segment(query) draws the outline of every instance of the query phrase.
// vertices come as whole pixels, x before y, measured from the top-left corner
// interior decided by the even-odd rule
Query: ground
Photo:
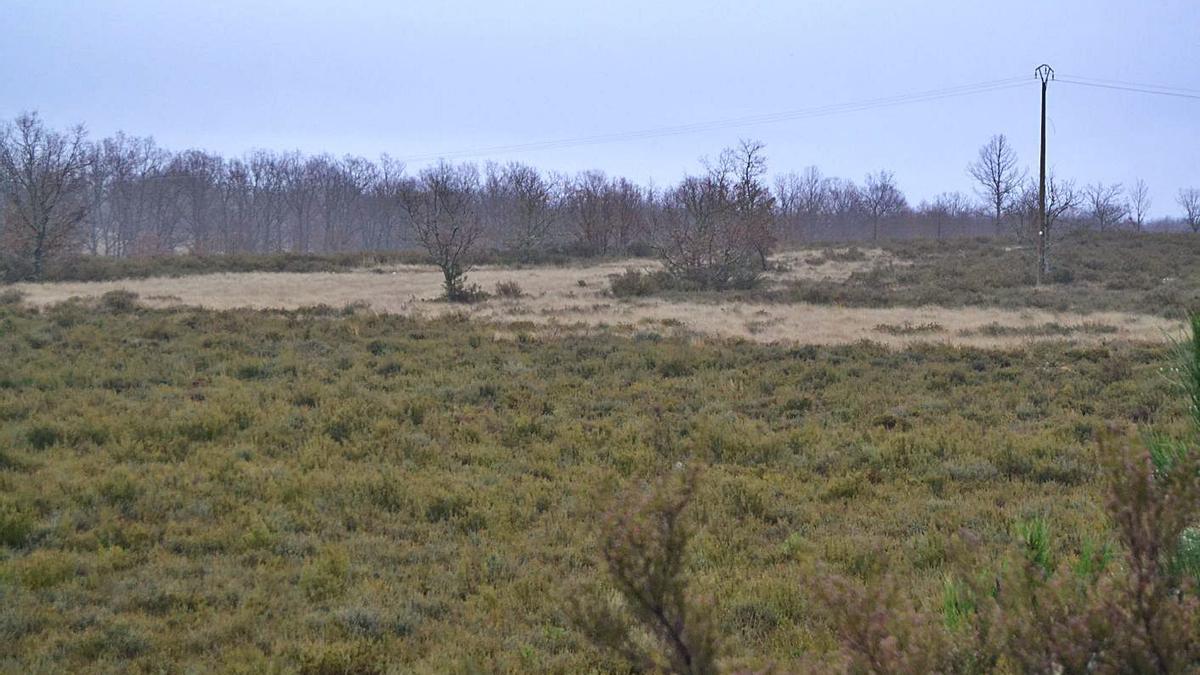
[[[480,269],[471,278],[483,286],[514,277],[531,297],[457,308],[436,301],[436,280],[423,268],[292,276],[222,275],[78,285],[25,285],[26,301],[0,303],[0,590],[0,672],[182,672],[608,672],[618,664],[593,648],[571,619],[571,603],[606,579],[597,549],[597,524],[628,490],[685,467],[700,468],[700,490],[690,512],[698,532],[687,563],[696,592],[716,599],[731,665],[789,671],[796,663],[831,658],[835,638],[810,580],[821,569],[872,582],[890,574],[927,606],[939,607],[955,549],[964,542],[995,558],[1011,547],[1020,524],[1044,518],[1063,559],[1110,537],[1098,500],[1097,443],[1108,435],[1184,434],[1184,405],[1169,377],[1178,325],[1161,306],[1133,312],[1123,289],[1055,289],[1072,303],[1066,311],[970,304],[937,307],[800,305],[779,298],[811,282],[853,290],[856,274],[912,274],[935,262],[897,252],[836,250],[793,254],[763,290],[734,294],[672,294],[623,301],[606,295],[607,276],[641,262],[528,270]],[[583,310],[554,329],[540,308],[602,304],[597,320]],[[746,328],[763,310],[792,328]],[[95,296],[120,286],[141,296]]]
[[[736,337],[763,343],[844,344],[866,339],[897,346],[930,341],[981,346],[1017,346],[1033,339],[1071,337],[1078,342],[1101,343],[1115,339],[1161,341],[1181,328],[1181,314],[1166,318],[1133,299],[1121,310],[1094,311],[1094,302],[1077,309],[1058,298],[1059,288],[1025,288],[1029,306],[997,307],[988,299],[963,306],[928,304],[918,297],[862,303],[796,301],[796,292],[811,293],[822,284],[845,287],[862,276],[872,280],[897,269],[914,267],[912,260],[881,249],[841,249],[788,251],[773,258],[774,268],[757,294],[726,296],[679,294],[627,299],[614,298],[609,291],[610,278],[629,269],[654,271],[660,267],[654,260],[635,259],[566,266],[513,267],[485,266],[470,272],[469,281],[489,291],[499,282],[516,281],[526,295],[518,298],[494,298],[468,306],[440,302],[442,275],[433,266],[391,265],[345,272],[307,273],[234,273],[109,281],[18,285],[34,305],[52,304],[73,297],[93,297],[118,288],[136,292],[147,305],[161,307],[184,305],[220,309],[240,307],[292,309],[318,305],[337,307],[358,303],[377,311],[428,317],[461,314],[495,324],[530,323],[541,333],[573,332],[581,327],[618,326],[632,332],[689,333],[703,336]],[[1090,288],[1083,295],[1089,299],[1117,295],[1116,291]],[[981,276],[986,287],[988,270],[972,270],[965,262],[961,274]],[[1037,306],[1038,295],[1055,299],[1045,307]],[[934,282],[944,287],[950,283],[938,278]],[[988,289],[999,295],[1005,288]]]

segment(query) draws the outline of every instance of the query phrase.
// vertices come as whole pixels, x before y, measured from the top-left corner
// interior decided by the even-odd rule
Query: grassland
[[[606,671],[616,667],[575,629],[564,609],[581,586],[603,582],[595,524],[626,489],[687,465],[703,467],[699,491],[691,508],[699,530],[687,563],[696,591],[719,598],[717,613],[735,663],[782,668],[836,649],[827,617],[805,578],[818,565],[864,581],[892,575],[930,605],[938,605],[954,544],[966,535],[984,556],[1011,548],[1021,523],[1044,518],[1062,558],[1110,536],[1099,505],[1095,438],[1113,424],[1126,433],[1184,434],[1184,406],[1163,371],[1173,363],[1162,342],[1071,343],[1056,331],[1016,348],[989,349],[949,344],[803,346],[601,329],[555,336],[451,316],[424,319],[349,310],[146,309],[119,295],[39,307],[0,306],[0,669],[12,672],[289,672]],[[892,331],[936,333],[929,325],[896,321]]]
[[[801,279],[769,293],[776,301],[830,303],[864,307],[936,305],[946,307],[980,306],[1080,312],[1115,311],[1143,312],[1181,318],[1200,305],[1200,236],[1181,234],[1084,233],[1071,236],[1053,244],[1051,283],[1038,288],[1034,283],[1034,249],[995,239],[948,241],[918,240],[886,244],[883,250],[890,256],[845,280]],[[835,250],[830,254],[810,256],[809,260],[816,265],[835,263],[847,256]]]
[[[440,302],[442,278],[434,267],[411,264],[412,258],[379,258],[366,267],[354,267],[351,257],[307,260],[304,267],[284,256],[237,260],[206,268],[202,259],[186,258],[178,276],[18,285],[33,304],[48,305],[74,297],[97,297],[112,290],[136,291],[144,302],[157,308],[184,305],[220,309],[244,307],[292,309],[321,304],[337,307],[357,302],[383,312],[434,317],[457,313],[495,324],[519,324],[516,330],[547,335],[605,327],[623,327],[627,333],[689,334],[797,344],[845,344],[867,339],[899,347],[927,341],[1013,349],[1031,340],[1068,337],[1079,343],[1098,344],[1115,340],[1160,341],[1180,328],[1186,310],[1200,306],[1200,236],[1096,235],[1060,242],[1056,248],[1057,282],[1037,288],[1033,283],[1031,252],[1003,241],[893,242],[868,250],[845,245],[782,251],[759,289],[705,294],[655,287],[654,260],[575,260],[566,265],[482,266],[470,274],[470,281],[489,291],[514,281],[521,291],[465,306]],[[126,264],[141,273],[136,261],[109,263],[113,271]],[[914,332],[903,327],[925,326],[927,330]]]

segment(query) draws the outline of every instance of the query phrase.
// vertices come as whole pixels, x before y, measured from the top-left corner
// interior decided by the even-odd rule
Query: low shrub
[[[623,273],[610,277],[610,293],[616,298],[639,297],[650,295],[663,289],[663,279],[661,275],[631,268],[627,268]]]
[[[495,295],[502,298],[513,299],[523,297],[525,294],[522,288],[518,282],[514,280],[504,280],[496,283],[495,288]]]
[[[20,304],[25,299],[25,293],[17,289],[11,288],[0,290],[0,306],[12,306]]]
[[[34,529],[34,521],[31,515],[12,504],[0,501],[0,546],[21,547],[27,542]]]
[[[105,292],[100,298],[100,305],[112,313],[121,313],[134,311],[137,307],[139,297],[137,293],[123,289],[119,289]]]

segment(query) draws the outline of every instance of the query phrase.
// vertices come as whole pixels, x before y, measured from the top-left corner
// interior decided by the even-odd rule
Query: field
[[[818,568],[868,582],[890,576],[928,607],[940,605],[957,546],[969,539],[981,558],[1001,558],[1030,520],[1047,523],[1055,555],[1066,558],[1111,537],[1101,504],[1096,441],[1105,434],[1187,436],[1186,406],[1169,376],[1183,304],[1200,288],[1196,251],[1168,240],[1134,265],[1117,246],[1094,258],[1110,282],[1076,279],[1028,295],[988,279],[995,251],[980,242],[957,249],[912,244],[854,253],[845,248],[794,252],[761,290],[721,295],[669,291],[623,300],[606,292],[609,277],[638,262],[479,271],[471,279],[484,285],[515,278],[530,297],[492,300],[463,310],[434,301],[437,286],[423,267],[274,276],[264,273],[23,286],[0,306],[0,639],[0,670],[147,672],[609,672],[620,665],[591,644],[570,617],[571,599],[606,580],[597,525],[629,490],[692,466],[701,470],[687,567],[696,592],[719,599],[715,612],[732,664],[788,671],[833,657],[838,647],[829,617],[809,580]],[[863,296],[863,276],[892,278],[884,295]],[[815,288],[844,294],[841,307],[811,296]],[[936,280],[955,255],[957,285]],[[1178,271],[1143,270],[1169,256]],[[557,319],[569,302],[595,308]],[[936,306],[922,299],[939,286],[946,299]]]
[[[1200,237],[1162,236],[1101,236],[1064,244],[1060,274],[1071,281],[1034,288],[1029,250],[990,240],[897,243],[883,248],[834,247],[783,252],[774,259],[775,268],[757,291],[717,293],[664,292],[620,298],[610,293],[611,279],[627,270],[653,272],[659,264],[646,259],[515,267],[501,265],[483,266],[468,278],[489,292],[500,282],[517,281],[523,294],[465,306],[440,302],[441,278],[435,268],[367,257],[368,267],[352,267],[348,256],[326,260],[282,258],[240,261],[239,272],[114,280],[122,270],[105,268],[95,281],[16,285],[33,304],[44,305],[121,289],[137,293],[144,304],[156,307],[183,305],[220,309],[243,307],[291,309],[320,305],[336,307],[359,303],[376,311],[426,317],[461,315],[489,322],[510,335],[520,331],[551,335],[609,326],[628,333],[691,334],[771,343],[842,344],[866,339],[897,346],[930,340],[987,347],[1018,346],[1032,339],[1069,337],[1094,343],[1112,339],[1158,341],[1178,329],[1187,309],[1200,306]],[[140,277],[147,266],[132,260],[128,273]],[[179,268],[186,273],[205,269],[194,261]],[[322,271],[266,272],[262,269],[317,269]]]

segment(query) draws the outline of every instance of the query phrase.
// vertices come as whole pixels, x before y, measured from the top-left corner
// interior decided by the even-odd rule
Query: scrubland
[[[1031,251],[1002,241],[896,242],[868,250],[854,246],[813,247],[780,253],[758,288],[749,291],[699,292],[658,287],[658,262],[648,259],[589,261],[523,266],[485,265],[469,274],[469,281],[490,292],[499,284],[516,282],[520,293],[467,304],[442,302],[441,274],[431,266],[398,263],[399,257],[271,258],[241,260],[234,269],[259,270],[140,278],[146,264],[131,260],[129,273],[136,278],[17,285],[31,303],[45,306],[74,297],[96,297],[114,289],[136,292],[145,304],[157,307],[184,305],[220,309],[243,307],[293,309],[310,306],[361,303],[377,311],[431,317],[453,314],[552,335],[598,327],[614,327],[629,332],[688,333],[769,343],[842,344],[866,339],[896,346],[933,341],[988,347],[1016,347],[1032,339],[1066,337],[1092,343],[1114,340],[1160,341],[1179,328],[1187,309],[1200,305],[1200,237],[1165,235],[1093,235],[1063,244],[1057,284],[1033,286]],[[203,261],[188,259],[181,272],[204,271]],[[112,264],[102,278],[120,275],[120,265]],[[232,263],[221,262],[211,270],[229,269]],[[322,270],[275,272],[271,269]]]
[[[1062,304],[1025,303],[1015,286],[986,290],[974,272],[993,258],[991,244],[906,244],[856,253],[841,247],[794,253],[762,289],[714,295],[660,290],[633,299],[612,297],[606,283],[626,267],[479,271],[475,280],[517,279],[529,298],[495,298],[456,312],[420,296],[425,312],[395,313],[356,296],[358,279],[387,282],[417,269],[331,274],[349,290],[317,307],[255,301],[269,276],[195,300],[162,278],[93,286],[28,285],[0,297],[0,670],[7,672],[612,672],[627,666],[582,630],[571,607],[597,589],[617,603],[601,552],[603,517],[664,475],[701,472],[687,515],[694,528],[685,563],[692,593],[709,598],[730,666],[785,672],[842,668],[836,613],[813,579],[832,575],[869,585],[886,581],[949,623],[962,619],[959,559],[999,560],[1037,534],[1044,554],[1072,566],[1119,545],[1104,506],[1099,440],[1193,439],[1171,338],[1184,330],[1175,309],[1200,287],[1190,248],[1163,244],[1140,266],[1107,248],[1098,258],[1103,270],[1125,269],[1118,287],[1077,270],[1073,279],[1037,292]],[[833,321],[872,310],[846,338],[812,341],[686,326],[687,312],[737,303],[769,309],[835,312],[799,320]],[[688,303],[675,321],[607,320],[554,330],[529,315],[499,313],[554,292],[592,293],[615,308]],[[845,307],[790,302],[794,294],[828,286],[846,294]],[[932,306],[920,290],[942,286],[950,268],[966,270],[951,298]],[[865,278],[888,279],[880,293],[864,299]],[[1174,300],[1146,304],[1166,284]],[[187,277],[176,283],[206,284],[225,277]]]
[[[12,307],[2,310],[0,405],[3,664],[7,670],[333,669],[348,665],[425,672],[474,669],[574,671],[612,667],[575,630],[563,611],[574,584],[602,577],[594,552],[594,525],[624,487],[688,464],[708,467],[695,507],[702,529],[691,563],[698,587],[721,598],[720,618],[738,652],[759,665],[834,648],[828,624],[801,579],[816,561],[865,580],[888,572],[936,599],[952,538],[967,529],[985,551],[1009,547],[1018,523],[1039,516],[1060,534],[1065,553],[1106,536],[1095,485],[1095,439],[1110,424],[1182,432],[1181,403],[1163,374],[1168,348],[1157,343],[1081,346],[1049,341],[1012,352],[927,344],[894,351],[874,344],[806,347],[605,334],[497,339],[490,327],[456,318],[412,319],[369,312],[146,310],[110,295],[106,304],[69,302],[41,311]]]

